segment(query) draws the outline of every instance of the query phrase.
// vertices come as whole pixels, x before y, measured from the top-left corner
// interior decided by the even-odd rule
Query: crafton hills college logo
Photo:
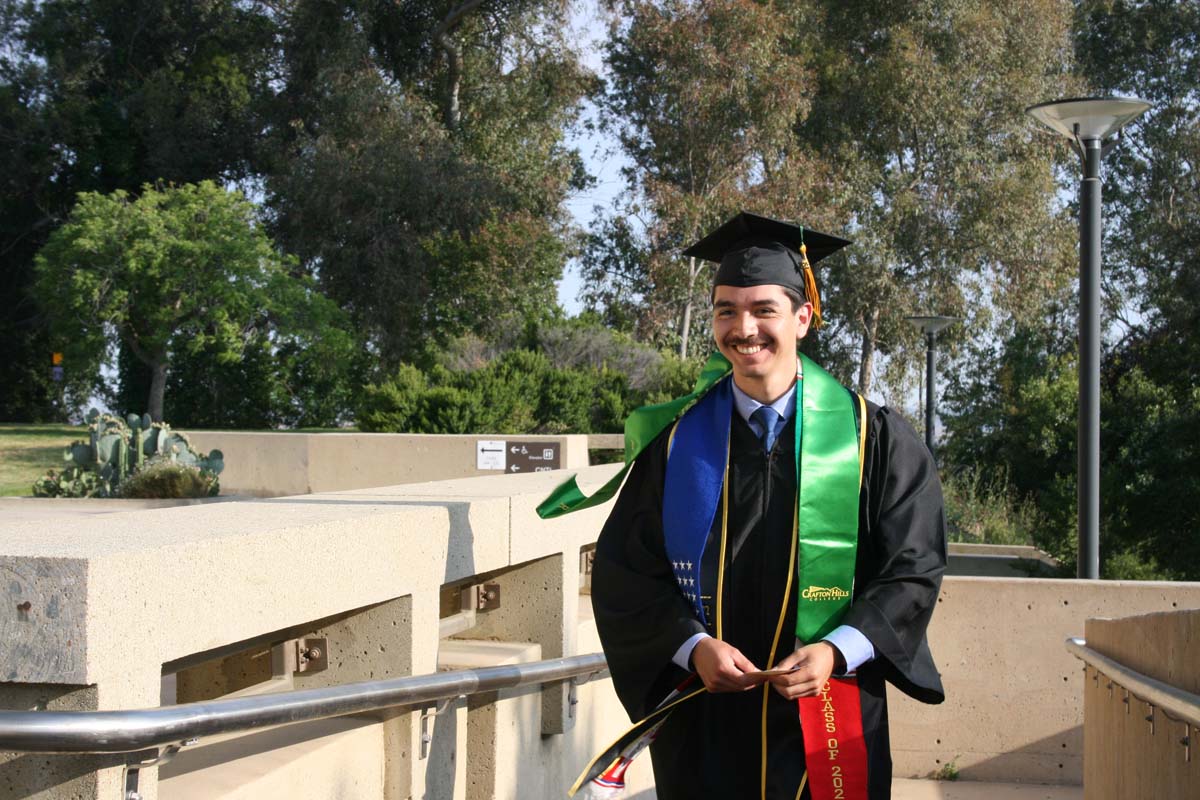
[[[802,591],[801,595],[803,599],[815,601],[830,600],[834,600],[848,598],[850,593],[838,587],[823,587],[812,585]]]

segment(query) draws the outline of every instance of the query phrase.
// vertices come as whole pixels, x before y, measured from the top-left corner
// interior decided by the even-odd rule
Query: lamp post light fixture
[[[909,316],[905,318],[925,335],[927,348],[926,361],[925,441],[930,453],[935,455],[934,438],[934,429],[936,416],[935,403],[935,352],[936,334],[944,328],[957,321],[957,318],[944,316]]]
[[[1064,99],[1030,106],[1026,112],[1047,127],[1071,140],[1082,161],[1083,175],[1079,189],[1080,277],[1078,453],[1077,503],[1078,509],[1078,578],[1099,578],[1100,338],[1101,194],[1100,163],[1117,142],[1112,137],[1151,107],[1150,103],[1136,98],[1092,97]]]

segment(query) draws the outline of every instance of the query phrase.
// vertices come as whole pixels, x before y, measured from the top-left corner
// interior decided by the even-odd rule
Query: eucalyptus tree
[[[616,7],[612,33],[606,47],[606,61],[611,78],[599,98],[605,126],[615,134],[632,165],[626,169],[627,209],[639,206],[646,217],[643,274],[635,279],[644,285],[643,310],[638,328],[660,343],[677,345],[682,356],[690,352],[689,339],[708,328],[705,319],[693,312],[708,289],[707,265],[680,257],[679,252],[739,209],[770,207],[769,186],[795,154],[790,130],[806,113],[812,81],[807,45],[793,41],[787,29],[805,24],[803,12],[729,0],[630,0]],[[589,252],[587,292],[599,299],[620,277],[605,267],[629,261],[595,246]],[[793,191],[812,184],[811,175],[794,175]]]
[[[1102,574],[1106,577],[1196,579],[1200,555],[1194,531],[1200,520],[1191,499],[1200,489],[1194,465],[1200,451],[1200,346],[1194,332],[1200,323],[1195,301],[1200,294],[1200,279],[1194,266],[1200,254],[1200,187],[1196,169],[1200,156],[1200,6],[1161,0],[1086,0],[1076,3],[1072,32],[1080,93],[1142,96],[1154,104],[1150,112],[1122,132],[1122,141],[1104,162],[1105,228],[1101,443],[1103,454],[1101,525]],[[1039,532],[1038,546],[1062,556],[1073,575],[1075,552],[1075,314],[1066,302],[1014,317],[1001,330],[999,353],[980,353],[969,371],[950,381],[948,465],[955,469],[981,464],[1008,474],[1014,492],[1035,498],[1048,523]],[[1069,197],[1079,176],[1073,164],[1061,174],[1061,190]]]
[[[830,325],[818,342],[836,372],[846,378],[854,363],[859,391],[870,392],[877,353],[889,354],[913,337],[902,324],[905,314],[929,310],[963,316],[972,300],[978,308],[1043,295],[1062,286],[1070,274],[1071,222],[1056,208],[1051,141],[1033,137],[1022,113],[1025,106],[1068,85],[1070,5],[1060,0],[852,0],[799,0],[763,5],[716,0],[632,0],[622,5],[607,57],[612,79],[603,100],[610,121],[632,161],[627,183],[647,216],[649,311],[677,326],[696,297],[692,273],[671,254],[739,207],[823,227],[856,239],[856,246],[818,271],[828,296]]]
[[[565,5],[544,0],[449,3],[439,0],[329,3],[299,0],[286,4],[278,97],[268,148],[275,158],[264,181],[277,238],[357,321],[373,354],[386,366],[414,358],[463,332],[489,336],[523,318],[548,315],[556,306],[555,285],[573,242],[561,205],[568,193],[588,180],[579,155],[563,143],[591,80],[568,40]]]
[[[1072,221],[1057,209],[1052,169],[1055,143],[1033,135],[1022,109],[1044,97],[1059,96],[1069,84],[1071,7],[1061,0],[920,0],[821,1],[821,68],[810,114],[796,132],[807,149],[837,172],[852,213],[848,228],[856,242],[831,283],[842,345],[858,350],[858,390],[870,390],[876,353],[889,354],[911,336],[902,319],[908,313],[932,313],[974,317],[988,309],[1023,311],[1066,283],[1072,274]]]

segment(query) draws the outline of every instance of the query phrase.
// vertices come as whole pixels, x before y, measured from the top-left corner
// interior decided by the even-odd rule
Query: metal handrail
[[[1131,694],[1156,707],[1169,716],[1195,727],[1200,727],[1200,696],[1159,681],[1134,670],[1088,647],[1083,638],[1073,637],[1065,640],[1068,651],[1099,672],[1104,674]]]
[[[0,711],[0,751],[51,753],[131,753],[179,743],[201,737],[399,707],[427,705],[442,700],[496,690],[585,677],[585,681],[608,672],[604,654],[597,653],[521,664],[464,670],[254,696],[222,699],[149,709],[109,711]]]

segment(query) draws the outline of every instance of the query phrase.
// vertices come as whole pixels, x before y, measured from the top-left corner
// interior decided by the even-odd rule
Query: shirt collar
[[[753,413],[764,404],[751,397],[738,387],[731,379],[735,407],[738,413],[745,421],[749,422]],[[796,406],[796,384],[794,383],[786,393],[769,405],[774,410],[786,421],[791,419],[795,412]]]

